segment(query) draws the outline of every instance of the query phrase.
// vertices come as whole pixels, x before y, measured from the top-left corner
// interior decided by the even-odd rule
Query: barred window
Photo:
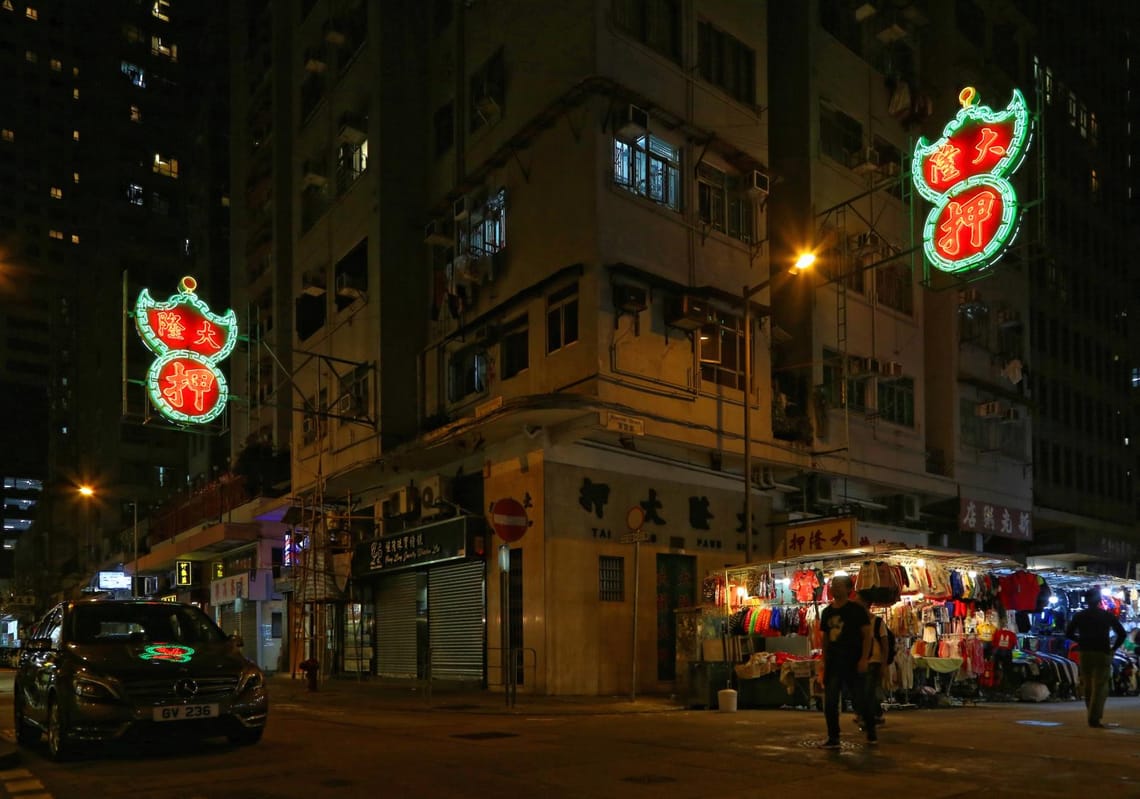
[[[624,601],[624,557],[608,556],[599,556],[599,601],[610,601],[619,602]]]

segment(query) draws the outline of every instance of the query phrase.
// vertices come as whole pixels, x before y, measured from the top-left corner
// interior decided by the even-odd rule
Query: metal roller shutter
[[[260,657],[260,639],[257,618],[257,605],[255,601],[244,600],[242,604],[242,611],[239,615],[238,629],[243,639],[242,652],[244,656],[257,663]]]
[[[233,604],[229,604],[221,607],[220,612],[220,620],[219,625],[223,632],[228,636],[240,631],[238,625],[238,619],[235,613]]]
[[[428,574],[429,616],[429,635],[432,654],[432,679],[453,680],[484,680],[485,614],[484,563],[472,562],[432,568]]]
[[[417,575],[414,571],[390,576],[378,581],[375,594],[376,608],[375,617],[377,674],[383,676],[414,679],[418,677],[416,602]]]

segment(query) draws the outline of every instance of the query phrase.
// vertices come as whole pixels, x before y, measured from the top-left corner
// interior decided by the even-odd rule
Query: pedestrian
[[[872,745],[877,744],[876,725],[876,712],[869,707],[870,690],[867,682],[873,635],[870,615],[860,603],[851,600],[852,584],[850,577],[842,575],[833,578],[830,586],[832,601],[821,613],[820,622],[823,635],[823,656],[821,680],[824,687],[824,708],[828,737],[822,748],[835,749],[840,748],[840,712],[841,696],[851,701],[858,716],[864,719],[867,742]]]
[[[1088,725],[1093,728],[1100,728],[1104,726],[1101,721],[1107,696],[1111,685],[1113,654],[1125,642],[1126,632],[1115,616],[1101,607],[1101,594],[1099,588],[1088,589],[1085,596],[1087,607],[1075,615],[1066,628],[1066,637],[1077,641],[1079,645],[1079,663],[1081,690],[1087,710]],[[1115,633],[1115,641],[1110,644],[1110,633]]]
[[[880,616],[872,614],[872,645],[869,659],[866,686],[868,707],[874,714],[875,727],[885,724],[883,708],[888,661],[889,640],[887,635],[886,624]]]

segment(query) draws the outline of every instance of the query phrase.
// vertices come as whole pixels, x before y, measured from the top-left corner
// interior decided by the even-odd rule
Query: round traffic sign
[[[643,508],[639,506],[633,506],[627,512],[626,520],[627,528],[630,532],[635,532],[640,531],[645,520],[645,512]]]
[[[521,503],[510,497],[497,500],[492,504],[490,513],[491,517],[491,524],[496,534],[504,541],[513,542],[522,538],[528,528],[529,524],[525,509]]]

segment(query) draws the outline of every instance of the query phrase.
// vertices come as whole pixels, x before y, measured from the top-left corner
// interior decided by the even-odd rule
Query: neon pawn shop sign
[[[212,313],[207,304],[196,295],[197,281],[188,275],[180,281],[179,292],[164,303],[152,299],[147,289],[140,291],[135,308],[135,323],[143,342],[157,357],[148,369],[146,384],[149,397],[157,410],[167,419],[180,424],[202,424],[210,422],[223,412],[228,398],[228,385],[217,364],[230,354],[237,342],[237,318],[232,308],[222,316]]]
[[[962,107],[937,141],[930,143],[924,138],[919,138],[912,163],[912,179],[919,193],[934,205],[926,220],[923,237],[925,258],[936,268],[947,273],[962,273],[987,268],[998,260],[1015,239],[1020,220],[1018,196],[1008,178],[1021,166],[1030,142],[1030,117],[1024,95],[1015,88],[1009,106],[999,111],[978,103],[977,89],[966,87],[958,94]]]

